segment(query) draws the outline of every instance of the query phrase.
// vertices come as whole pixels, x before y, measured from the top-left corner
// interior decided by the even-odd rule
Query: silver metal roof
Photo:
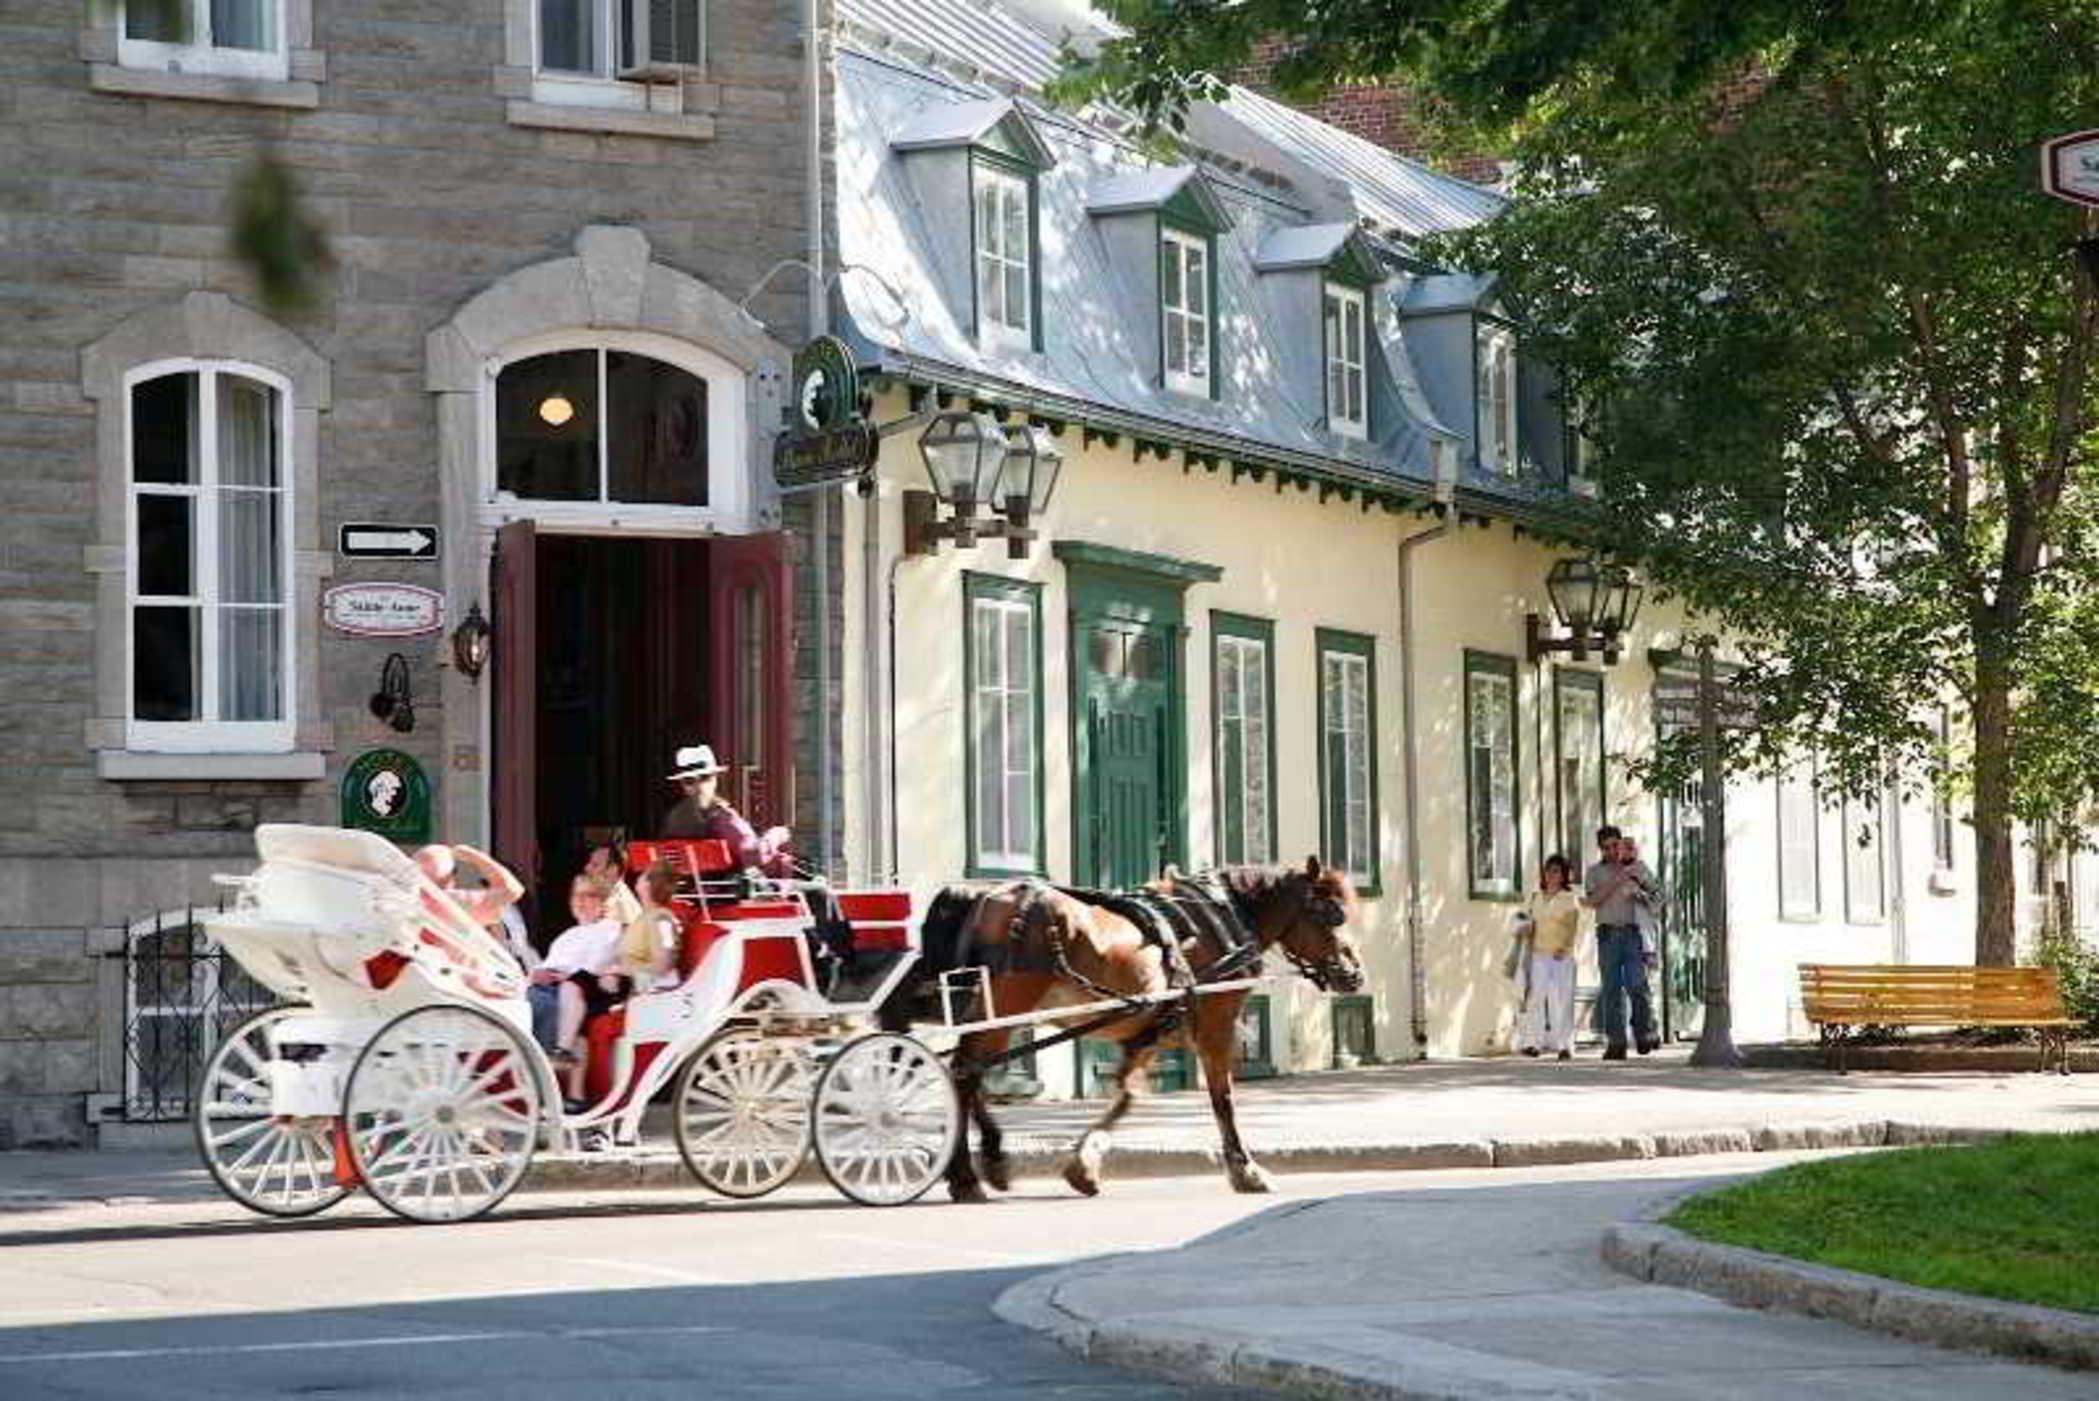
[[[1296,268],[1323,267],[1332,262],[1354,232],[1352,226],[1341,223],[1276,227],[1264,238],[1255,255],[1255,266],[1261,271],[1278,271]]]

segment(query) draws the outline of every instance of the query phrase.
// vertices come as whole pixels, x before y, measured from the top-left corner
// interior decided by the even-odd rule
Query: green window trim
[[[1568,745],[1564,696],[1581,691],[1594,697],[1596,708],[1595,762],[1596,766],[1595,810],[1599,827],[1608,812],[1608,776],[1606,730],[1605,684],[1602,672],[1555,665],[1553,723],[1554,745],[1554,795],[1555,832],[1564,855],[1572,867],[1571,883],[1579,885],[1594,831],[1570,831],[1567,775]],[[1570,836],[1578,839],[1569,844]]]
[[[1005,153],[981,147],[970,149],[968,173],[970,233],[969,287],[972,339],[981,339],[985,330],[979,299],[979,260],[982,243],[978,219],[978,173],[980,169],[996,172],[1019,181],[1025,188],[1028,207],[1028,324],[1026,336],[1029,347],[1038,354],[1044,347],[1042,321],[1039,169],[1031,163]]]
[[[1348,869],[1350,864],[1342,850],[1346,845],[1345,815],[1340,809],[1347,795],[1335,793],[1327,745],[1332,710],[1326,684],[1327,660],[1334,656],[1359,658],[1364,664],[1366,804],[1367,871],[1348,871],[1360,895],[1375,897],[1382,892],[1382,850],[1379,793],[1376,639],[1369,635],[1324,628],[1316,630],[1317,741],[1322,859]]]
[[[1463,656],[1463,747],[1461,767],[1465,796],[1466,823],[1464,833],[1469,897],[1474,900],[1509,902],[1521,900],[1523,889],[1520,713],[1517,663],[1513,656],[1466,649]],[[1495,676],[1508,682],[1509,724],[1509,794],[1511,871],[1506,888],[1498,888],[1499,878],[1488,872],[1483,879],[1477,860],[1478,848],[1475,839],[1479,798],[1474,781],[1473,762],[1475,719],[1471,684],[1475,676]]]
[[[1247,996],[1240,1010],[1234,1073],[1236,1079],[1270,1078],[1277,1074],[1273,1045],[1274,1031],[1273,1005],[1267,994],[1255,993]]]
[[[1211,611],[1211,747],[1215,821],[1214,844],[1219,865],[1247,861],[1243,837],[1235,854],[1227,825],[1227,813],[1243,810],[1243,804],[1227,791],[1228,772],[1225,764],[1224,693],[1221,685],[1223,644],[1228,638],[1259,644],[1262,650],[1264,694],[1266,807],[1265,840],[1267,862],[1278,860],[1280,851],[1277,812],[1276,671],[1273,621],[1219,610]]]
[[[1346,1069],[1379,1063],[1375,1042],[1375,1001],[1371,994],[1336,994],[1329,999],[1332,1035],[1331,1068]],[[1356,1036],[1344,1037],[1344,1031],[1359,1032]],[[1346,1045],[1348,1039],[1357,1042],[1356,1048]]]
[[[1045,682],[1043,663],[1042,601],[1043,587],[1040,583],[965,571],[963,634],[964,650],[962,724],[964,740],[966,875],[975,878],[1046,874]],[[1031,673],[1031,749],[1034,852],[1032,863],[994,864],[982,860],[978,805],[979,761],[976,714],[978,665],[975,618],[979,601],[1026,602],[1030,611]]]

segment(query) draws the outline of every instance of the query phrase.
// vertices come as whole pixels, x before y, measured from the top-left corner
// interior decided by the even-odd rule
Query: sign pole
[[[1726,873],[1725,799],[1720,758],[1718,701],[1712,641],[1709,637],[1699,644],[1698,712],[1701,754],[1701,789],[1703,870],[1706,935],[1706,968],[1703,1021],[1699,1041],[1689,1061],[1693,1066],[1739,1068],[1744,1062],[1732,1039]]]

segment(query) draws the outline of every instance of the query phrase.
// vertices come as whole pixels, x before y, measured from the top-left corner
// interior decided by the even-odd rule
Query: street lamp
[[[912,555],[935,553],[944,539],[969,549],[985,538],[1005,537],[1012,559],[1025,559],[1035,535],[1030,522],[1046,510],[1059,478],[1063,457],[1047,429],[1029,426],[1006,428],[991,413],[954,410],[935,415],[918,441],[932,491],[908,490],[903,494],[904,551]],[[948,506],[952,514],[942,520],[940,506]],[[988,505],[989,518],[979,512]]]
[[[1622,639],[1637,617],[1645,588],[1630,569],[1620,564],[1602,565],[1592,558],[1557,560],[1547,575],[1546,588],[1557,625],[1571,635],[1564,638],[1548,637],[1545,621],[1536,613],[1526,614],[1526,640],[1528,659],[1534,662],[1551,653],[1569,652],[1576,661],[1585,661],[1592,646],[1601,650],[1606,665],[1616,664]]]
[[[1048,429],[1038,426],[1022,426],[1011,431],[998,485],[1005,517],[1004,531],[1010,560],[1026,559],[1036,534],[1030,522],[1046,510],[1054,492],[1064,459]]]

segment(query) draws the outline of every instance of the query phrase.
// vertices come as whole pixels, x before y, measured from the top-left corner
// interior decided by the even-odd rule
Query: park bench
[[[1805,1015],[1817,1028],[1832,1069],[1845,1073],[1845,1045],[1855,1031],[1870,1026],[2020,1027],[2037,1029],[2041,1039],[2039,1069],[2069,1074],[2068,1029],[2075,1024],[2066,1012],[2055,970],[2041,967],[1980,967],[1964,965],[1848,965],[1800,964],[1799,970]]]

